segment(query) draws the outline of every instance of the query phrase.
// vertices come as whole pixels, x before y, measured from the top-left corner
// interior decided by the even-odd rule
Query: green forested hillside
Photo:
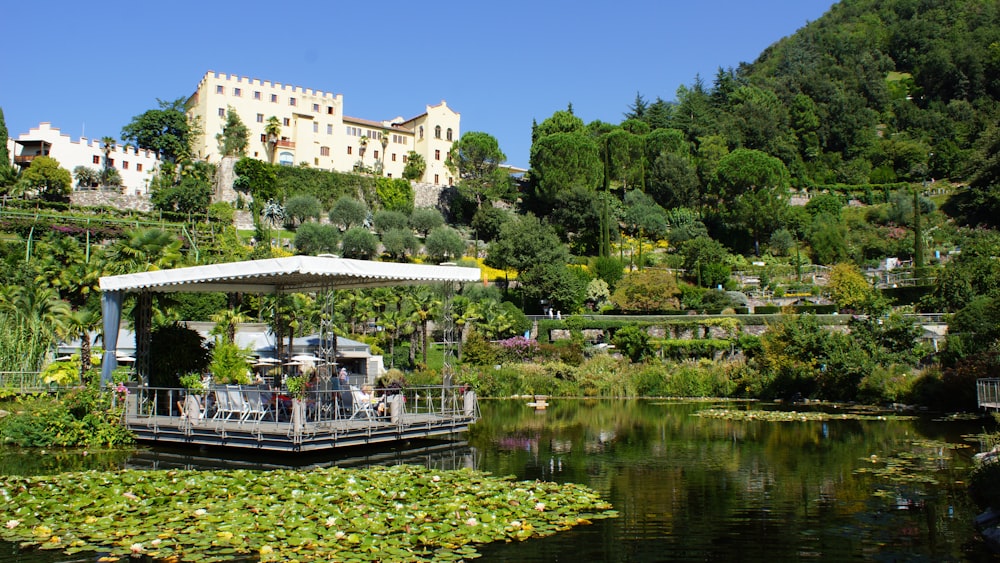
[[[970,150],[985,128],[996,122],[1000,82],[1000,2],[973,0],[847,0],[834,6],[828,14],[766,50],[755,63],[739,70],[735,78],[715,83],[730,98],[743,85],[774,92],[788,110],[787,118],[779,112],[748,112],[739,100],[727,105],[744,143],[755,141],[754,133],[774,121],[779,137],[769,144],[753,147],[795,156],[789,167],[801,172],[801,182],[916,180],[947,177],[961,179],[968,175]]]

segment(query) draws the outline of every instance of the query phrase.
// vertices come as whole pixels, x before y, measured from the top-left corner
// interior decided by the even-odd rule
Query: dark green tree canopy
[[[424,245],[428,257],[432,263],[449,262],[456,262],[464,253],[465,247],[465,243],[464,239],[458,231],[450,227],[444,226],[433,229],[427,236]]]
[[[561,192],[575,187],[592,190],[599,186],[603,175],[603,167],[596,142],[590,137],[582,133],[555,133],[540,138],[531,148],[531,176],[533,184],[534,198],[540,206],[547,206],[557,201]]]
[[[334,204],[329,213],[329,219],[332,224],[340,226],[344,230],[348,230],[354,227],[362,225],[368,216],[368,208],[365,203],[349,196],[341,196]]]
[[[304,223],[309,220],[318,221],[323,211],[321,202],[316,196],[308,194],[301,194],[289,197],[285,204],[285,217],[286,223],[293,228]]]
[[[499,167],[506,159],[506,155],[502,152],[496,139],[487,133],[479,132],[468,132],[463,134],[459,141],[453,144],[445,163],[459,178],[459,188],[466,191],[476,203],[478,208],[485,202],[507,197],[511,184],[509,175]]]
[[[183,97],[172,101],[157,100],[159,109],[149,110],[138,116],[133,117],[132,121],[122,129],[121,136],[123,141],[132,143],[141,148],[155,151],[166,161],[184,160],[190,156],[192,136],[198,131],[188,121],[185,111],[185,101]]]
[[[30,166],[25,170],[20,179],[19,184],[22,192],[35,192],[44,199],[58,201],[68,196],[72,189],[72,177],[69,171],[61,167],[57,160],[48,156],[40,156],[33,159]]]

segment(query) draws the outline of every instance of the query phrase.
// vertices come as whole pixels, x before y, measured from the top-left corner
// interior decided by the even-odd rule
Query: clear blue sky
[[[488,2],[443,0],[423,2],[389,0],[276,2],[189,1],[111,3],[52,0],[44,3],[14,2],[0,10],[5,49],[0,58],[0,101],[11,138],[46,120],[76,140],[84,132],[88,138],[119,137],[122,127],[161,100],[190,96],[206,71],[211,70],[343,94],[346,115],[373,120],[415,116],[442,100],[462,115],[462,132],[483,131],[497,138],[511,165],[527,167],[532,119],[540,122],[571,103],[581,120],[620,123],[638,91],[650,102],[658,97],[671,102],[679,85],[690,85],[698,73],[710,84],[718,68],[753,61],[764,48],[824,15],[833,0],[711,0],[693,1],[635,0],[627,3],[559,0]]]

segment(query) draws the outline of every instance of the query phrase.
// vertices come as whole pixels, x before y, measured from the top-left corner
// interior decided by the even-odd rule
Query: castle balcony
[[[276,142],[276,146],[281,148],[285,148],[294,149],[295,147],[295,142],[289,140],[281,139]]]
[[[23,167],[28,167],[32,162],[38,155],[25,155],[23,156],[14,156],[14,164]]]

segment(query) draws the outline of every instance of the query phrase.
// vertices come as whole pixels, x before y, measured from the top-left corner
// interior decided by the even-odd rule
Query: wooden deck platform
[[[478,418],[478,405],[474,396],[460,396],[452,390],[423,388],[419,390],[406,390],[402,411],[393,416],[369,418],[325,417],[315,414],[300,423],[294,423],[284,417],[276,416],[261,420],[245,420],[216,418],[190,419],[173,407],[180,390],[140,390],[127,398],[126,424],[135,434],[138,441],[161,444],[241,448],[251,450],[293,452],[316,452],[344,447],[397,443],[413,439],[447,435],[465,432]]]

